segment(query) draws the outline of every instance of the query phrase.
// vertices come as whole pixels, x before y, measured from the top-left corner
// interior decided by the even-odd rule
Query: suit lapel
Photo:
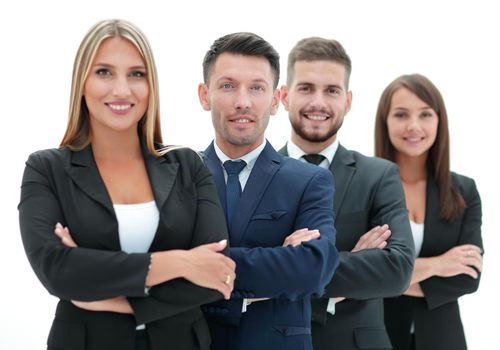
[[[428,252],[436,242],[437,237],[430,237],[432,234],[431,230],[438,233],[441,229],[441,223],[439,219],[439,214],[440,210],[439,203],[439,191],[437,186],[431,174],[428,174],[427,178],[426,193],[425,220],[424,218],[424,234],[420,256],[428,256]]]
[[[227,209],[226,198],[226,185],[220,159],[217,156],[212,142],[206,150],[202,153],[205,163],[207,167],[211,173],[214,179],[219,197],[219,199],[225,214]]]
[[[68,175],[83,192],[100,204],[114,215],[114,211],[112,203],[103,181],[99,173],[93,157],[91,145],[90,144],[81,151],[72,152],[70,164],[64,168]]]
[[[351,181],[356,171],[355,163],[356,163],[351,153],[344,148],[343,146],[339,145],[330,168],[330,169],[334,175],[335,188],[334,205],[334,211],[337,217],[339,215],[339,211],[348,189]]]
[[[159,157],[155,157],[146,150],[143,149],[145,163],[151,185],[157,206],[160,212],[171,192],[176,179],[179,166],[179,163],[172,163],[168,162],[165,156]]]
[[[260,203],[267,187],[280,167],[280,156],[268,142],[264,149],[258,157],[247,182],[235,212],[235,216],[229,230],[230,232],[231,243],[237,246],[241,244],[247,226],[257,207]]]

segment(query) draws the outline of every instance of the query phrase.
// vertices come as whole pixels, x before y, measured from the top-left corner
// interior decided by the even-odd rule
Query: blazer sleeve
[[[28,158],[22,181],[20,202],[18,206],[21,236],[28,259],[36,275],[49,293],[62,299],[88,301],[107,299],[118,295],[145,296],[145,281],[150,262],[150,254],[129,254],[118,251],[111,251],[82,248],[69,248],[63,245],[54,233],[55,223],[59,222],[63,223],[64,219],[59,200],[50,184],[57,179],[51,178],[38,153],[34,153]]]
[[[404,193],[400,179],[398,167],[390,162],[380,174],[380,179],[373,193],[373,200],[370,208],[371,216],[370,223],[372,228],[378,225],[388,224],[392,234],[387,241],[387,246],[383,249],[367,249],[352,253],[347,251],[340,252],[340,264],[326,290],[323,298],[343,297],[355,299],[364,299],[377,298],[400,295],[406,290],[410,282],[414,263],[414,244],[408,219],[408,212],[406,208]]]
[[[199,306],[222,298],[222,294],[215,290],[198,286],[184,279],[175,279],[150,288],[149,297],[133,297],[128,299],[132,307],[138,324],[147,323],[177,314]],[[216,242],[228,238],[227,228],[224,215],[220,205],[214,182],[211,175],[200,159],[195,153],[191,151],[192,155],[191,171],[194,175],[193,180],[196,184],[197,192],[197,215],[192,219],[196,221],[191,246],[195,247],[204,244]],[[230,251],[226,249],[225,255]]]
[[[478,289],[480,280],[480,273],[476,280],[465,274],[455,276],[446,278],[435,276],[420,282],[423,293],[429,309],[433,309],[450,302],[456,301],[461,295],[473,293]],[[456,245],[473,244],[478,246],[483,249],[481,230],[482,216],[481,201],[474,180],[468,178],[469,182],[465,186],[462,192],[467,206],[463,215],[462,222],[460,229],[459,239]]]
[[[335,247],[335,235],[333,209],[333,188],[332,173],[318,167],[319,171],[314,174],[304,190],[295,221],[294,230],[301,228],[318,229],[321,234],[320,238],[303,243],[295,247],[266,247],[246,248],[240,247],[230,248],[230,256],[236,263],[236,275],[245,278],[236,278],[233,296],[237,298],[245,298],[262,297],[296,299],[310,294],[321,295],[326,285],[330,280],[339,262],[338,252]]]

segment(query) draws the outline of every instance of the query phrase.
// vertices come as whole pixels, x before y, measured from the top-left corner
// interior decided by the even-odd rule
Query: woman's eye
[[[131,73],[131,76],[134,77],[138,78],[142,78],[146,76],[146,73],[142,71],[135,71]]]
[[[106,76],[111,75],[111,72],[106,68],[101,68],[96,70],[96,75],[101,76]]]

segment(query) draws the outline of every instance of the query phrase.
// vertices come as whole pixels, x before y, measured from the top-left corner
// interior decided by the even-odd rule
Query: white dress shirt
[[[318,152],[326,158],[317,166],[323,167],[321,168],[329,169],[337,150],[339,146],[339,142],[337,138],[334,142],[320,152]],[[287,150],[289,157],[297,159],[304,162],[307,162],[302,156],[307,154],[300,148],[290,140],[287,143]],[[330,297],[327,307],[327,312],[333,315],[335,314],[335,299]]]
[[[226,184],[227,182],[228,175],[223,165],[226,161],[230,160],[233,161],[242,160],[246,162],[246,166],[243,168],[239,174],[239,181],[243,192],[252,170],[255,164],[257,159],[267,144],[267,140],[264,140],[261,145],[256,148],[250,152],[236,159],[229,158],[218,146],[216,142],[214,142],[214,148],[217,156],[221,162],[220,166],[221,166],[224,176]],[[243,298],[242,312],[246,312],[247,308],[247,300]]]

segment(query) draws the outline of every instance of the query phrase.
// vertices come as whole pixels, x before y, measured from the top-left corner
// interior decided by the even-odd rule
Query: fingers
[[[471,266],[472,266],[478,270],[478,271],[482,272],[482,264],[483,260],[481,254],[476,251],[475,251],[470,250],[465,252],[465,261],[466,265]]]
[[[482,249],[479,247],[475,245],[471,244],[465,244],[463,245],[457,246],[456,248],[460,250],[465,252],[470,251],[476,252],[480,254],[482,254]]]
[[[227,239],[225,239],[218,242],[206,244],[199,246],[199,248],[206,249],[210,250],[214,252],[219,252],[223,250],[224,250],[227,245]]]
[[[283,244],[283,246],[297,246],[304,242],[319,238],[320,234],[319,230],[310,230],[306,228],[302,229],[300,229],[295,231],[295,232],[288,236],[286,238]]]
[[[223,280],[222,282],[218,284],[218,286],[217,290],[222,293],[225,299],[229,300],[231,296],[231,293],[234,287],[234,281],[236,277],[235,272],[231,270],[224,275]]]
[[[77,247],[76,243],[73,240],[71,236],[67,227],[63,227],[60,223],[57,223],[55,227],[54,232],[61,240],[61,241],[65,246],[75,248],[73,247]]]
[[[351,251],[356,252],[361,250],[368,249],[376,248],[380,249],[384,248],[387,244],[386,240],[390,237],[391,233],[388,225],[384,224],[384,225],[375,227],[361,236],[355,246]]]
[[[462,272],[463,273],[470,276],[471,277],[475,279],[479,278],[478,277],[478,271],[473,268],[469,266],[464,266]]]

